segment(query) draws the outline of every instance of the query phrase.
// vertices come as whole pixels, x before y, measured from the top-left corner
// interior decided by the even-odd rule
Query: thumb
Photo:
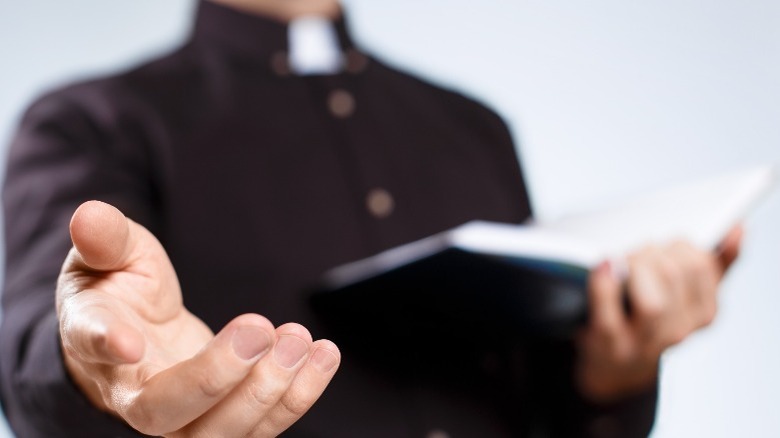
[[[145,318],[155,313],[156,318],[173,318],[182,306],[181,292],[175,271],[163,247],[151,232],[126,217],[113,206],[97,201],[89,201],[78,207],[72,217],[70,225],[70,234],[74,245],[63,266],[58,282],[57,297],[58,306],[67,298],[89,288],[95,288],[103,292],[114,291],[113,295],[132,306],[137,311],[144,309]],[[111,274],[120,271],[133,275],[116,277],[91,275],[101,272]],[[98,278],[108,281],[98,285],[91,281]]]
[[[602,262],[591,274],[589,280],[589,298],[590,326],[603,333],[617,333],[622,329],[626,321],[622,295],[622,285],[620,280],[613,271],[612,262]]]
[[[98,201],[88,201],[79,206],[72,218],[70,224],[70,232],[72,241],[84,264],[93,269],[103,271],[121,269],[126,262],[129,252],[130,228],[127,218],[116,208],[106,203]]]

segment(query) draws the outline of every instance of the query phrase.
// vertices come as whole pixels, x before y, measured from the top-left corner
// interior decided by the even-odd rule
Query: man
[[[590,276],[590,322],[574,343],[535,339],[510,340],[473,330],[457,340],[398,321],[399,345],[368,345],[386,364],[363,358],[361,349],[340,351],[330,340],[314,341],[304,325],[270,323],[297,320],[316,333],[328,330],[310,310],[306,287],[329,268],[476,218],[518,223],[531,215],[528,199],[509,135],[499,117],[475,102],[397,72],[356,49],[348,35],[335,0],[224,0],[201,3],[193,35],[186,46],[169,56],[115,77],[72,86],[44,97],[29,109],[12,147],[5,191],[8,258],[2,337],[2,395],[9,420],[20,436],[135,436],[135,432],[171,436],[274,436],[288,429],[290,436],[402,436],[643,435],[652,427],[659,354],[713,319],[717,281],[736,255],[740,233],[731,233],[718,257],[681,243],[643,250],[629,258],[631,315],[624,313],[620,279],[606,263]],[[285,23],[310,14],[336,21],[320,34],[332,39],[342,62],[302,67]],[[304,416],[340,369],[322,400]]]

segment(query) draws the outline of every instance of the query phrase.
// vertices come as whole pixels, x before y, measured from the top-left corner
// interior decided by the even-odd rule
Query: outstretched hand
[[[728,235],[715,253],[697,249],[685,242],[676,242],[666,246],[644,248],[628,258],[629,272],[626,290],[622,280],[606,262],[591,273],[589,288],[590,322],[578,337],[578,358],[574,376],[581,392],[591,400],[607,402],[648,389],[656,382],[660,355],[669,347],[680,342],[693,332],[710,324],[715,316],[717,307],[717,289],[722,276],[738,256],[743,229],[736,227]],[[625,297],[630,305],[630,311],[625,311]]]
[[[148,230],[126,218],[116,209],[102,202],[92,201],[81,205],[72,218],[70,230],[74,246],[64,263],[57,286],[57,311],[66,368],[80,388],[97,407],[114,414],[144,434],[172,436],[276,436],[300,418],[320,396],[338,368],[341,353],[332,342],[325,340],[313,341],[307,329],[297,324],[286,324],[276,328],[263,316],[245,313],[231,321],[215,336],[207,326],[183,306],[181,292],[175,272],[162,246]]]

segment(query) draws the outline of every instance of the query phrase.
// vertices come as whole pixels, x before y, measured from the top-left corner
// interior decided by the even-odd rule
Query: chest
[[[507,190],[495,176],[497,163],[491,161],[488,142],[465,132],[460,126],[447,124],[439,113],[426,113],[394,95],[385,96],[358,82],[322,80],[292,82],[278,87],[250,86],[235,94],[231,102],[214,101],[201,120],[171,139],[166,215],[165,239],[180,278],[188,305],[208,319],[212,312],[215,325],[249,306],[285,319],[301,308],[306,289],[327,269],[474,219],[515,221],[524,207],[510,204]],[[212,300],[199,303],[201,296],[209,296],[217,289],[226,302],[216,310]],[[334,109],[334,93],[344,93],[341,98],[351,100],[349,111]]]

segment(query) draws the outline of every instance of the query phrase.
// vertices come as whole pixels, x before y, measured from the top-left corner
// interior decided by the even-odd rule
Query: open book
[[[773,166],[761,166],[636,197],[612,208],[569,216],[560,220],[524,225],[515,225],[485,222],[472,222],[334,269],[326,274],[323,291],[315,296],[315,304],[342,320],[365,318],[372,321],[389,311],[396,317],[407,314],[409,318],[448,317],[455,321],[464,318],[473,324],[497,323],[499,329],[541,330],[553,334],[568,334],[585,320],[587,313],[586,284],[589,271],[604,260],[621,258],[644,245],[684,239],[703,249],[715,250],[726,233],[744,217],[777,180],[777,169]]]

